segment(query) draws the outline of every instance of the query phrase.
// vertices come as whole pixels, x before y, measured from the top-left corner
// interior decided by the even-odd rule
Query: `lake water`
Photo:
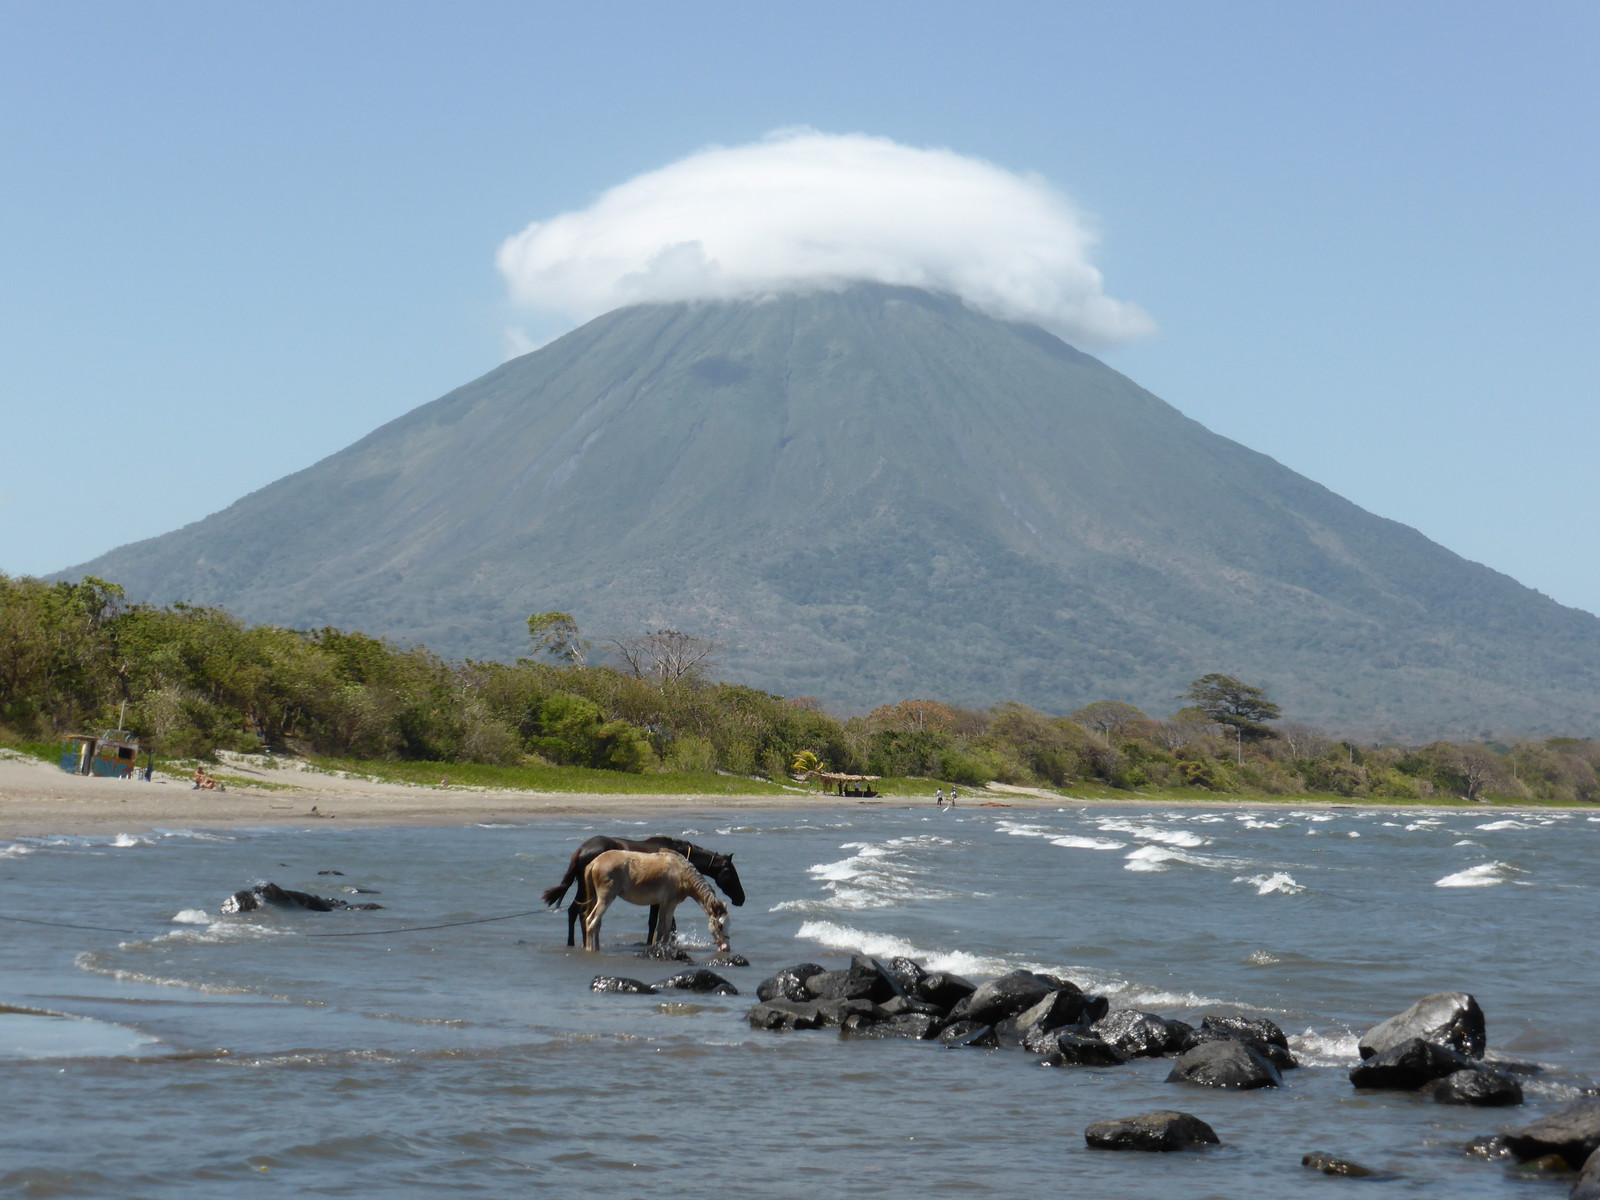
[[[1384,1195],[1564,1198],[1567,1183],[1527,1180],[1461,1152],[1468,1140],[1561,1107],[1600,1076],[1594,1039],[1599,815],[1445,811],[1424,815],[1368,810],[903,807],[867,806],[451,829],[190,831],[0,842],[0,1004],[32,1011],[0,1013],[0,1194],[33,1197],[434,1196],[445,1190],[483,1196],[1156,1196],[1266,1200],[1305,1189],[1355,1186],[1305,1172],[1299,1157],[1315,1149],[1399,1174]],[[1025,1053],[841,1040],[836,1031],[752,1032],[744,1018],[760,979],[798,960],[842,967],[851,951],[906,956],[977,979],[1022,966],[1060,973],[1113,1002],[1195,1022],[1209,1011],[1266,1015],[1283,1027],[1304,1064],[1279,1089],[1235,1094],[1164,1082],[1170,1061],[1142,1060],[1114,1069],[1044,1069]],[[564,916],[543,912],[488,923],[448,925],[535,909],[578,841],[595,832],[675,834],[735,854],[750,902],[732,911],[732,942],[754,965],[725,971],[739,997],[595,995],[588,983],[601,972],[657,981],[671,970],[635,957],[644,911],[622,904],[607,915],[603,953],[566,948]],[[1541,1065],[1519,1110],[1454,1108],[1412,1094],[1356,1093],[1347,1080],[1361,1032],[1431,991],[1472,991],[1487,1014],[1491,1054]],[[1224,1145],[1200,1154],[1138,1155],[1087,1150],[1086,1125],[1159,1108],[1192,1111],[1216,1128]],[[230,892],[259,881],[384,905],[383,912],[218,914]],[[705,921],[687,904],[679,926],[706,953]]]

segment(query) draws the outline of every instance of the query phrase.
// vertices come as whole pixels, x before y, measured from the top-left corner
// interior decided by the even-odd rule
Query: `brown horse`
[[[573,852],[561,881],[541,894],[544,904],[558,906],[567,890],[576,882],[578,886],[574,899],[568,910],[568,946],[574,945],[574,930],[588,904],[588,896],[583,882],[585,869],[595,857],[608,850],[626,850],[647,853],[663,849],[672,850],[688,859],[692,867],[701,872],[727,894],[735,906],[743,906],[746,897],[731,854],[718,853],[680,839],[659,835],[637,840],[596,835],[587,839]],[[647,942],[655,942],[659,914],[652,906],[647,923]],[[673,929],[669,921],[668,934]]]
[[[584,949],[598,950],[602,914],[618,897],[634,904],[659,906],[659,914],[651,944],[664,944],[670,935],[673,911],[684,898],[694,898],[707,912],[710,935],[721,953],[730,949],[726,933],[727,905],[715,896],[708,883],[681,854],[668,850],[645,853],[613,849],[596,856],[585,869],[584,878],[588,902],[584,917]]]

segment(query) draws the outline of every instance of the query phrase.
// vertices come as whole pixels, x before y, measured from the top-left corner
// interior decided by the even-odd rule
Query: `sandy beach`
[[[231,778],[245,777],[259,786],[228,784],[226,791],[197,790],[187,781],[157,775],[151,782],[75,776],[36,759],[0,753],[0,836],[18,837],[115,832],[139,833],[156,829],[331,825],[352,826],[439,825],[531,820],[542,816],[593,813],[642,816],[686,809],[744,810],[872,805],[903,807],[919,802],[904,796],[862,801],[802,792],[750,795],[602,795],[416,786],[351,778],[288,767],[268,768],[229,762],[223,770]],[[1005,794],[974,796],[970,803],[1002,803],[1019,808],[1061,805],[1061,797],[1038,795],[1027,789],[1007,789]]]
[[[582,794],[412,785],[346,777],[321,771],[230,762],[222,769],[231,781],[243,777],[252,783],[229,782],[226,791],[197,790],[187,781],[158,775],[150,782],[69,775],[39,760],[0,750],[0,836],[13,837],[261,826],[413,826],[528,821],[544,816],[604,814],[644,817],[676,811],[713,809],[730,811],[873,806],[900,808],[932,803],[932,798],[896,796],[859,800],[797,790],[780,794]],[[1064,804],[1259,807],[1275,801],[1234,797],[1182,799],[1143,796],[1075,798],[1034,789],[993,784],[987,790],[964,793],[963,804],[1031,809],[1058,808]],[[1374,802],[1293,799],[1298,808],[1335,808]],[[1396,806],[1394,811],[1438,812],[1439,807]],[[1509,812],[1518,810],[1495,806],[1487,811]]]

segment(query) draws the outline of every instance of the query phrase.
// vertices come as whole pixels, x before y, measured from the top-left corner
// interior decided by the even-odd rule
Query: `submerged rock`
[[[793,1001],[779,998],[757,1004],[747,1011],[747,1020],[753,1028],[774,1031],[788,1031],[840,1026],[853,1015],[858,1018],[856,1024],[861,1025],[889,1020],[891,1015],[870,1001],[854,999]]]
[[[679,973],[659,982],[655,986],[659,989],[669,989],[682,990],[705,994],[738,995],[738,990],[733,984],[711,970],[701,967],[691,971]]]
[[[1414,1038],[1450,1047],[1473,1058],[1482,1059],[1486,1048],[1486,1028],[1484,1014],[1473,996],[1466,993],[1436,993],[1421,998],[1405,1011],[1387,1019],[1370,1029],[1359,1041],[1358,1049],[1362,1058],[1370,1058],[1390,1047]]]
[[[1223,1027],[1190,1029],[1183,1037],[1178,1048],[1181,1053],[1209,1043],[1232,1040],[1247,1045],[1281,1071],[1298,1067],[1298,1062],[1287,1048],[1274,1042],[1261,1040],[1242,1032],[1235,1032]]]
[[[873,1020],[871,1014],[851,1013],[840,1025],[841,1035],[855,1039],[892,1039],[925,1040],[934,1036],[940,1027],[937,1016],[921,1013],[905,1013],[882,1020]]]
[[[1198,1045],[1179,1056],[1167,1078],[1167,1082],[1182,1082],[1227,1089],[1242,1090],[1281,1086],[1281,1076],[1277,1068],[1251,1045],[1244,1042],[1225,1038]]]
[[[225,915],[254,911],[268,907],[296,909],[308,911],[326,912],[344,909],[353,911],[378,910],[384,906],[375,903],[351,904],[341,899],[320,897],[309,893],[283,888],[270,881],[236,892],[222,902],[219,910]]]
[[[653,944],[646,947],[638,953],[638,957],[654,961],[693,963],[693,957],[687,950],[675,945]]]
[[[626,994],[657,994],[657,988],[638,980],[624,977],[608,976],[596,976],[590,986],[592,991],[599,993]]]
[[[937,1039],[940,1044],[947,1047],[966,1047],[990,1049],[999,1047],[999,1041],[993,1026],[970,1020],[962,1020],[951,1023],[939,1032]]]
[[[1436,1102],[1449,1104],[1486,1107],[1519,1105],[1523,1102],[1523,1094],[1520,1084],[1509,1074],[1477,1067],[1457,1071],[1433,1081],[1427,1088]]]
[[[751,965],[749,960],[744,955],[729,951],[727,952],[719,952],[706,960],[706,966],[727,968],[736,967],[747,967]]]
[[[1215,1031],[1248,1041],[1274,1045],[1287,1050],[1289,1045],[1286,1036],[1278,1025],[1265,1018],[1255,1018],[1238,1015],[1207,1015],[1202,1018],[1201,1026],[1202,1030]]]
[[[1350,1070],[1349,1079],[1355,1087],[1365,1089],[1416,1090],[1433,1081],[1459,1072],[1473,1069],[1475,1064],[1473,1060],[1443,1045],[1416,1038],[1412,1038],[1389,1047]]]
[[[1525,1162],[1550,1154],[1560,1155],[1574,1170],[1584,1164],[1600,1147],[1600,1099],[1580,1102],[1531,1123],[1502,1133],[1499,1141],[1518,1159]]]
[[[1356,1163],[1336,1158],[1321,1152],[1312,1152],[1302,1156],[1301,1165],[1306,1168],[1317,1171],[1325,1175],[1348,1177],[1383,1177],[1387,1174]]]
[[[1210,1125],[1191,1114],[1170,1110],[1158,1110],[1131,1117],[1095,1123],[1086,1128],[1085,1137],[1088,1147],[1097,1149],[1165,1152],[1180,1151],[1201,1146],[1220,1144],[1220,1140]]]
[[[1047,1051],[1041,1061],[1041,1065],[1056,1067],[1063,1066],[1115,1066],[1125,1064],[1129,1057],[1083,1028],[1081,1032],[1074,1028],[1053,1030],[1045,1036],[1053,1039],[1053,1048]]]

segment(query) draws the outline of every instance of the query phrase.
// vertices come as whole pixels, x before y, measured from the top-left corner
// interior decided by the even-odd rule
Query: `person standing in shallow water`
[[[956,788],[952,786],[949,797],[949,803],[951,807],[955,806],[957,793]]]

